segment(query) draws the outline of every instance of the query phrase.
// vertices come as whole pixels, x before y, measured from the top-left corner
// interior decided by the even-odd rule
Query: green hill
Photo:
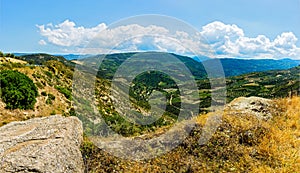
[[[75,65],[69,61],[62,56],[56,56],[48,54],[40,53],[36,54],[27,54],[16,57],[17,58],[21,60],[27,61],[29,64],[38,65],[42,65],[46,62],[52,60],[58,61],[64,63],[66,65],[70,66]]]
[[[229,100],[241,96],[257,96],[267,98],[273,98],[286,97],[294,95],[300,95],[300,66],[299,66],[286,70],[275,70],[263,72],[256,72],[239,76],[231,77],[227,79],[227,93]]]

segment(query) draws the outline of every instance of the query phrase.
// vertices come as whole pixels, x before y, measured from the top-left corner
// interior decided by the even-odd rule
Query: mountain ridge
[[[294,60],[289,58],[275,59],[253,59],[231,58],[211,58],[204,56],[196,56],[192,57],[180,55],[172,53],[165,53],[171,55],[172,55],[178,58],[182,61],[185,61],[185,63],[192,73],[197,73],[196,70],[190,70],[195,68],[193,67],[199,68],[200,72],[203,72],[204,68],[199,66],[204,63],[209,66],[214,66],[216,61],[220,61],[223,66],[224,73],[226,77],[236,76],[253,72],[261,72],[271,70],[282,70],[291,68],[300,65],[300,60]],[[119,55],[124,55],[122,63],[129,57],[140,52],[129,52],[127,53],[116,53],[104,55],[92,55],[84,54],[86,55],[74,54],[57,54],[53,55],[44,53],[32,53],[34,54],[26,53],[16,53],[16,55],[19,59],[24,60],[37,65],[41,65],[44,61],[49,60],[57,60],[66,64],[67,65],[74,66],[73,62],[96,57],[103,57],[110,58],[110,60],[116,60],[115,56],[116,57],[121,56]],[[200,78],[204,76],[198,74],[196,78]],[[155,52],[159,54],[165,54],[162,52]],[[45,59],[41,59],[40,57],[45,57]],[[114,62],[119,66],[118,62]]]

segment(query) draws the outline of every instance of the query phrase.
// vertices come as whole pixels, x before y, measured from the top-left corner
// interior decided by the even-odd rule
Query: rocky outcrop
[[[32,119],[27,121],[19,122],[13,122],[1,127],[0,128],[0,173],[13,172],[26,172],[57,173],[74,173],[83,172],[83,162],[80,150],[80,145],[83,139],[82,133],[83,135],[82,123],[75,117],[64,117],[58,115],[49,117]]]
[[[264,120],[268,120],[272,118],[273,117],[273,113],[277,111],[276,110],[277,105],[272,100],[258,97],[240,97],[235,99],[227,105],[226,106],[225,110],[227,110],[232,114],[239,114],[247,116],[250,115],[254,115],[256,118]]]

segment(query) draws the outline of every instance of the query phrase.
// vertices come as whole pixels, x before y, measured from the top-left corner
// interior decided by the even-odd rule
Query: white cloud
[[[285,32],[278,36],[277,37],[274,41],[274,46],[279,47],[277,48],[282,48],[291,49],[295,48],[295,45],[298,39],[296,37],[292,32]]]
[[[38,43],[41,45],[47,45],[46,41],[44,40],[40,40]]]
[[[300,59],[300,48],[296,46],[298,39],[292,32],[285,32],[277,36],[273,41],[264,35],[259,35],[256,37],[249,37],[245,36],[244,31],[235,24],[225,24],[218,21],[210,23],[202,27],[202,30],[195,34],[190,34],[183,31],[178,31],[172,32],[168,29],[160,26],[151,25],[147,26],[143,26],[135,24],[120,26],[113,28],[108,28],[106,24],[102,23],[95,27],[87,28],[82,26],[78,26],[72,21],[67,20],[57,25],[50,24],[44,25],[37,25],[41,36],[45,37],[45,40],[40,40],[38,44],[45,45],[49,43],[62,47],[62,49],[72,53],[76,52],[83,53],[107,53],[133,51],[153,50],[174,52],[182,54],[191,54],[192,52],[211,57],[228,57],[251,58],[272,58],[276,59],[281,58],[288,57],[296,59]],[[210,54],[209,48],[214,50],[217,54]]]
[[[48,42],[59,46],[82,46],[82,45],[87,43],[92,39],[100,32],[106,28],[106,24],[102,23],[95,27],[91,28],[85,28],[81,26],[76,28],[76,24],[72,21],[66,20],[64,22],[54,26],[52,24],[48,24],[45,28],[45,25],[36,25],[39,29],[41,35],[47,38]]]
[[[239,28],[235,25],[225,25],[224,23],[217,21],[206,25],[203,27],[202,28],[201,35],[205,37],[208,41],[210,44],[215,44],[221,42],[221,43],[225,41],[225,39],[228,39],[228,41],[234,41],[238,39],[239,38],[244,36],[244,34],[243,30]]]
[[[276,59],[283,58],[287,57],[296,59],[300,59],[300,48],[296,46],[297,41],[297,37],[291,32],[285,32],[278,36],[272,41],[264,35],[259,35],[256,37],[249,37],[245,36],[242,29],[235,25],[230,25],[219,22],[213,22],[203,27],[201,33],[203,37],[207,38],[209,44],[213,47],[217,54],[217,57],[228,57],[251,58],[271,58]]]

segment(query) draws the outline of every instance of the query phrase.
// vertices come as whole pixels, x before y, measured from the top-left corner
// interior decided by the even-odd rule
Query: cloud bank
[[[227,57],[250,58],[271,58],[275,59],[286,58],[300,59],[300,49],[296,44],[298,40],[296,36],[291,32],[284,32],[278,36],[273,40],[264,35],[259,35],[256,37],[246,37],[243,30],[234,24],[225,24],[219,21],[212,22],[202,27],[200,31],[194,34],[187,33],[183,31],[170,31],[169,29],[155,25],[143,26],[135,24],[120,26],[113,28],[108,28],[106,24],[102,23],[94,27],[88,28],[82,26],[78,26],[72,21],[67,20],[57,25],[50,24],[44,25],[37,25],[40,34],[44,39],[40,40],[39,44],[45,46],[52,44],[58,46],[63,50],[70,53],[107,53],[133,51],[145,51],[150,50],[161,51],[165,51],[188,55],[194,53],[214,58]],[[206,51],[210,49],[215,52]]]

